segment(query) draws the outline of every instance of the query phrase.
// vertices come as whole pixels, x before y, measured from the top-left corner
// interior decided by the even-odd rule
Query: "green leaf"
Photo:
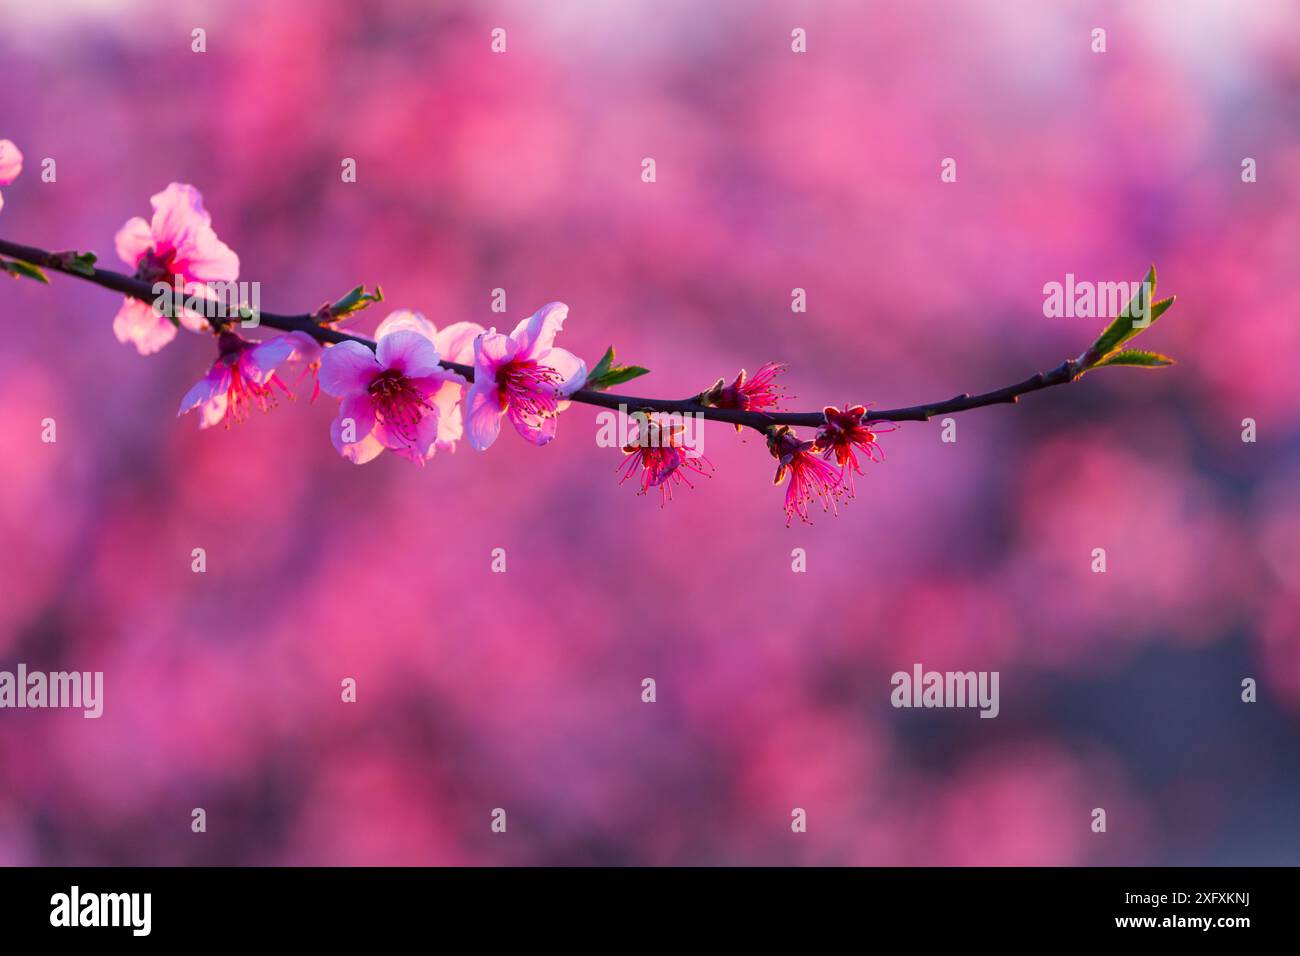
[[[93,253],[83,253],[72,251],[56,253],[64,269],[84,276],[93,277],[97,260],[97,256]]]
[[[648,369],[638,366],[625,366],[615,364],[615,348],[610,346],[596,365],[589,373],[584,387],[593,390],[604,390],[620,384],[649,373]]]
[[[609,370],[612,365],[615,355],[615,348],[611,345],[604,354],[597,364],[589,373],[588,378],[588,382],[601,379]]]
[[[1132,299],[1102,332],[1080,359],[1085,368],[1096,367],[1127,342],[1151,326],[1174,304],[1176,296],[1152,302],[1156,284],[1156,270],[1153,264]]]
[[[1095,364],[1092,368],[1098,368],[1108,366],[1128,366],[1154,368],[1168,366],[1174,364],[1174,360],[1162,354],[1138,350],[1120,350],[1112,353]]]
[[[338,300],[319,311],[323,313],[322,320],[330,322],[344,318],[362,310],[374,303],[383,301],[383,295],[381,286],[376,286],[374,293],[365,292],[364,286],[360,285],[351,290]]]
[[[595,386],[587,382],[586,387],[601,390],[624,383],[638,377],[649,374],[649,369],[638,366],[618,366],[610,369]]]
[[[22,261],[0,259],[0,269],[15,279],[25,277],[49,285],[49,279],[41,268]]]

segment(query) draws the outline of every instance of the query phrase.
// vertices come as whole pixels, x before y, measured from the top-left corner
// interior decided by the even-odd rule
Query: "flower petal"
[[[420,313],[409,310],[398,310],[389,314],[380,324],[375,333],[375,339],[380,339],[389,334],[399,331],[414,331],[435,342],[436,327]]]
[[[134,299],[126,299],[114,319],[113,330],[120,343],[133,343],[141,355],[152,354],[168,344],[176,335],[176,327],[167,319],[155,313],[150,304]]]
[[[177,413],[178,417],[187,413],[201,404],[209,402],[218,391],[223,377],[223,366],[219,363],[213,365],[205,376],[195,383],[182,399]]]
[[[373,459],[383,450],[383,446],[374,433],[376,424],[373,402],[367,394],[348,396],[341,402],[338,415],[331,425],[331,440],[341,455],[357,464],[363,464]],[[350,441],[344,441],[344,424],[350,424]]]
[[[511,334],[511,338],[519,345],[519,357],[524,358],[535,357],[552,347],[556,335],[561,329],[568,314],[568,306],[561,302],[552,302],[545,305],[530,317],[521,321]]]
[[[295,353],[295,343],[286,334],[265,341],[245,350],[240,360],[244,374],[253,381],[259,384],[265,383],[277,370],[285,362]]]
[[[240,266],[238,255],[209,228],[194,235],[189,243],[179,249],[172,263],[174,271],[186,278],[205,282],[234,282],[238,278]]]
[[[475,379],[494,382],[500,368],[516,357],[519,348],[512,338],[492,330],[478,335],[474,341],[474,355]]]
[[[441,369],[438,352],[432,340],[419,332],[404,329],[381,336],[378,341],[376,353],[379,365],[385,370],[392,369],[400,372],[408,378],[419,378],[427,376]]]
[[[472,364],[474,360],[474,340],[486,331],[481,325],[471,322],[457,322],[438,331],[434,340],[440,355],[444,360],[464,364]]]
[[[437,448],[454,453],[456,442],[463,437],[463,416],[460,403],[465,390],[456,380],[445,380],[433,396],[433,400],[438,409]]]
[[[539,362],[552,368],[561,376],[561,383],[558,387],[559,393],[566,397],[581,388],[586,380],[588,371],[583,361],[565,349],[552,348],[538,359]]]
[[[341,397],[364,393],[373,379],[381,370],[375,355],[369,348],[356,342],[345,341],[334,345],[324,351],[319,372],[319,381],[322,389],[332,396]]]
[[[12,141],[5,139],[0,141],[0,186],[6,186],[12,183],[21,172],[23,161],[22,153]]]
[[[558,417],[552,415],[539,419],[530,418],[518,411],[517,406],[512,406],[507,413],[510,420],[518,433],[527,440],[539,446],[544,446],[555,438],[558,421]]]
[[[151,223],[151,229],[155,237],[170,248],[177,248],[197,229],[210,226],[211,218],[204,208],[202,196],[198,189],[190,185],[173,182],[164,190],[152,196],[150,201],[155,211]]]
[[[469,391],[466,402],[466,413],[468,417],[466,434],[471,447],[478,451],[484,451],[492,445],[498,437],[501,427],[501,419],[504,413],[499,392],[494,381],[489,380],[482,382],[476,381]]]
[[[289,361],[315,362],[320,359],[324,349],[320,342],[307,333],[300,331],[289,332],[285,337],[289,339],[293,346],[293,353]]]
[[[117,253],[122,261],[133,268],[137,267],[142,256],[153,247],[154,240],[148,222],[140,217],[133,217],[127,221],[115,236],[115,245]]]
[[[217,425],[224,420],[227,413],[231,375],[229,367],[221,362],[216,362],[206,376],[190,390],[182,400],[177,417],[197,407],[200,413],[199,428],[204,429]]]
[[[376,438],[387,448],[401,457],[418,464],[422,465],[435,454],[438,431],[438,412],[434,410],[426,414],[416,423],[413,435],[408,432],[401,432],[386,426],[384,422],[378,422],[374,433]]]
[[[224,420],[228,409],[228,380],[226,385],[215,391],[211,399],[202,406],[201,410],[200,429],[204,429],[215,426]]]

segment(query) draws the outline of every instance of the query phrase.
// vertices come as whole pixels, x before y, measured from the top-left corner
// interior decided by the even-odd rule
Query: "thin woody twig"
[[[638,411],[698,415],[705,419],[749,427],[763,432],[775,425],[818,427],[824,423],[824,412],[761,412],[713,407],[699,403],[698,397],[682,400],[645,398],[583,388],[569,396],[570,401],[633,413]],[[1084,371],[1078,360],[1068,360],[1050,371],[1036,374],[1019,383],[976,395],[964,393],[944,401],[891,409],[870,409],[867,418],[871,421],[927,421],[934,417],[999,404],[1016,404],[1021,395],[1075,381]],[[151,304],[159,298],[151,283],[121,273],[99,268],[74,267],[69,256],[0,239],[0,254],[36,266],[74,277]],[[287,314],[258,311],[259,324],[283,331],[301,331],[326,344],[352,340],[374,349],[375,341],[320,324],[311,313]],[[214,326],[241,321],[243,317],[226,309],[221,303],[210,303],[214,316],[208,321]],[[443,361],[441,366],[474,381],[473,366]],[[180,309],[181,296],[174,296],[173,308]]]

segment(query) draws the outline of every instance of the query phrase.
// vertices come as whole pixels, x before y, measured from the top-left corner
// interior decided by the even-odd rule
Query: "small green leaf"
[[[624,383],[638,377],[648,374],[650,370],[639,366],[618,366],[610,369],[594,386],[589,381],[585,387],[601,390]]]
[[[338,300],[318,311],[321,321],[332,322],[349,316],[366,308],[373,303],[383,301],[382,287],[376,286],[373,293],[366,292],[363,285],[358,285]]]
[[[611,345],[604,354],[597,364],[590,372],[588,376],[588,382],[595,380],[600,380],[609,370],[612,365],[615,355],[615,348]]]
[[[46,284],[50,284],[48,278],[42,269],[28,263],[16,260],[8,260],[0,259],[0,269],[15,279],[23,277]]]
[[[1108,366],[1128,366],[1154,368],[1173,365],[1175,360],[1162,354],[1138,350],[1121,350],[1112,353],[1095,364],[1092,368],[1098,368]]]
[[[1153,264],[1129,303],[1102,332],[1094,343],[1079,359],[1085,370],[1103,364],[1103,360],[1115,353],[1127,342],[1151,326],[1174,304],[1176,297],[1169,297],[1152,303],[1156,282],[1156,271]],[[1117,361],[1108,364],[1124,364]]]
[[[66,270],[89,277],[93,277],[97,256],[93,253],[82,253],[74,251],[56,253],[62,267]]]
[[[620,384],[649,373],[648,369],[638,366],[615,365],[615,348],[610,346],[596,365],[588,374],[584,387],[593,390],[604,390]]]

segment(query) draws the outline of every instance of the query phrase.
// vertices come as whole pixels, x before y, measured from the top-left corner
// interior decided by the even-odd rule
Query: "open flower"
[[[712,463],[702,455],[685,447],[682,440],[684,426],[679,422],[661,422],[653,416],[641,416],[636,433],[623,448],[626,457],[619,469],[622,473],[619,485],[623,484],[640,470],[640,495],[647,495],[651,487],[659,487],[661,494],[661,509],[672,497],[673,484],[694,488],[688,476],[687,472],[711,478]]]
[[[292,394],[277,373],[279,368],[307,350],[306,342],[317,344],[306,333],[294,332],[259,343],[250,341],[230,331],[223,331],[217,336],[218,356],[205,376],[189,390],[181,401],[178,416],[198,408],[200,413],[200,428],[207,428],[223,422],[228,428],[231,420],[241,424],[251,406],[266,412],[277,403],[277,390],[292,399]]]
[[[438,349],[429,335],[396,322],[379,337],[375,352],[358,342],[344,341],[325,350],[319,374],[321,388],[327,393],[341,399],[338,415],[331,427],[331,437],[340,454],[359,465],[369,461],[386,449],[421,465],[435,454],[440,440],[440,407],[435,398],[448,382],[463,383],[462,377],[441,367]]]
[[[21,174],[23,159],[22,154],[12,141],[5,139],[0,141],[0,186],[8,186]],[[0,194],[0,209],[3,209],[3,196]]]
[[[580,388],[587,378],[586,364],[569,352],[552,345],[568,314],[568,305],[553,301],[519,323],[510,335],[500,334],[494,328],[474,339],[474,381],[467,398],[468,439],[472,447],[481,452],[491,446],[499,435],[502,417],[507,416],[520,435],[539,446],[549,443],[555,436],[558,413],[568,407],[567,397]]]
[[[441,360],[470,365],[473,360],[474,340],[485,331],[482,326],[471,322],[458,322],[439,330],[420,313],[407,310],[399,310],[392,313],[381,323],[376,332],[377,339],[393,332],[405,330],[414,331],[422,335],[433,343]],[[432,398],[438,409],[438,433],[436,448],[454,453],[457,441],[463,437],[463,418],[461,403],[468,382],[459,375],[450,374]]]
[[[192,186],[174,183],[150,199],[155,211],[151,222],[139,217],[131,218],[115,236],[116,249],[122,260],[135,269],[135,277],[151,283],[180,284],[188,295],[202,294],[207,282],[235,282],[239,272],[239,257],[217,237],[199,191]],[[149,303],[128,297],[115,318],[113,328],[119,342],[132,342],[141,354],[154,353],[175,338],[176,326]],[[188,328],[199,332],[208,326],[203,317],[184,309],[178,319]]]
[[[846,481],[849,498],[854,496],[854,474],[863,475],[857,455],[860,450],[872,462],[883,462],[885,455],[876,440],[878,434],[895,431],[898,426],[888,421],[865,421],[867,410],[866,405],[845,406],[843,411],[833,406],[824,407],[825,423],[818,429],[815,444],[825,459],[835,461],[841,468],[841,477]]]
[[[767,439],[770,453],[779,460],[774,482],[777,486],[788,477],[790,482],[787,487],[784,506],[787,516],[787,527],[796,514],[804,523],[810,523],[809,505],[819,501],[823,509],[837,514],[837,501],[844,488],[840,474],[831,465],[816,455],[816,443],[799,439],[787,425],[769,430]]]

